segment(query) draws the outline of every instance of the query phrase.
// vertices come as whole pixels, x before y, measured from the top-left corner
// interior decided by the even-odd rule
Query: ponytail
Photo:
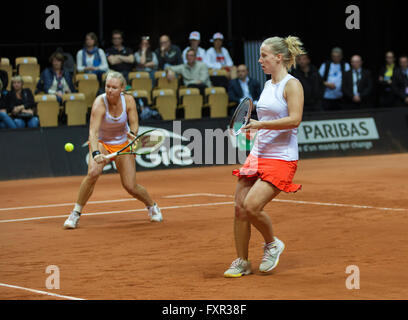
[[[294,36],[289,36],[286,38],[274,37],[266,39],[261,46],[268,46],[271,51],[275,54],[283,54],[283,62],[285,66],[288,70],[294,65],[296,65],[296,56],[307,53],[302,49],[303,44],[299,38]]]

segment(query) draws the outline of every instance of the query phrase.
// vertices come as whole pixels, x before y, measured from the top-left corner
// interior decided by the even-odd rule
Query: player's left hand
[[[261,129],[261,124],[263,124],[259,121],[252,119],[250,119],[250,122],[244,127],[242,128],[246,130],[254,129],[256,130]]]
[[[127,132],[127,136],[130,141],[129,142],[135,139],[136,137],[136,136],[129,132]]]

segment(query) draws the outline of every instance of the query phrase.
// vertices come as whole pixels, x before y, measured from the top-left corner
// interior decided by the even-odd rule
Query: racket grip
[[[118,153],[116,152],[108,155],[105,155],[106,160],[107,159],[110,159],[116,156],[117,156]]]

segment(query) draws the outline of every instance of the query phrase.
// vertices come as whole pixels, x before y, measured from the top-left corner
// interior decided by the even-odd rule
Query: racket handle
[[[117,152],[107,155],[105,155],[106,160],[107,159],[110,159],[118,155],[118,153]]]

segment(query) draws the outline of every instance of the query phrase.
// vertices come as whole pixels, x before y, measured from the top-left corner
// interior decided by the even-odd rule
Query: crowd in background
[[[61,104],[63,94],[75,92],[74,77],[76,73],[91,73],[96,74],[101,84],[101,94],[104,90],[102,75],[110,70],[119,71],[128,80],[129,73],[133,71],[147,71],[155,87],[155,71],[164,70],[169,80],[181,77],[184,86],[198,88],[204,97],[204,88],[212,87],[209,70],[226,70],[226,83],[221,84],[227,89],[230,102],[238,103],[245,97],[251,97],[256,105],[261,93],[261,84],[255,79],[251,78],[245,65],[235,66],[227,48],[223,46],[224,36],[218,32],[214,34],[211,40],[213,46],[207,49],[200,47],[201,36],[198,31],[191,32],[189,36],[190,45],[183,49],[171,42],[169,35],[161,35],[157,49],[152,49],[149,36],[142,36],[139,47],[134,50],[124,45],[124,36],[122,31],[115,29],[112,33],[112,46],[105,50],[100,48],[96,34],[92,32],[86,35],[84,45],[77,53],[75,57],[59,48],[52,54],[49,60],[50,66],[42,71],[35,92],[23,87],[24,83],[21,76],[13,76],[10,80],[4,71],[0,70],[0,128],[12,128],[39,127],[39,121],[36,115],[36,106],[33,95],[40,92],[55,95]],[[324,111],[349,110],[372,107],[377,104],[382,107],[408,106],[408,57],[404,55],[399,57],[397,65],[394,53],[390,51],[385,54],[385,62],[379,74],[375,75],[363,66],[363,57],[354,54],[349,62],[343,60],[342,48],[333,48],[329,59],[318,68],[311,64],[310,56],[306,54],[297,57],[297,66],[288,71],[302,83],[304,90],[304,111]],[[11,80],[11,92],[5,89]]]

